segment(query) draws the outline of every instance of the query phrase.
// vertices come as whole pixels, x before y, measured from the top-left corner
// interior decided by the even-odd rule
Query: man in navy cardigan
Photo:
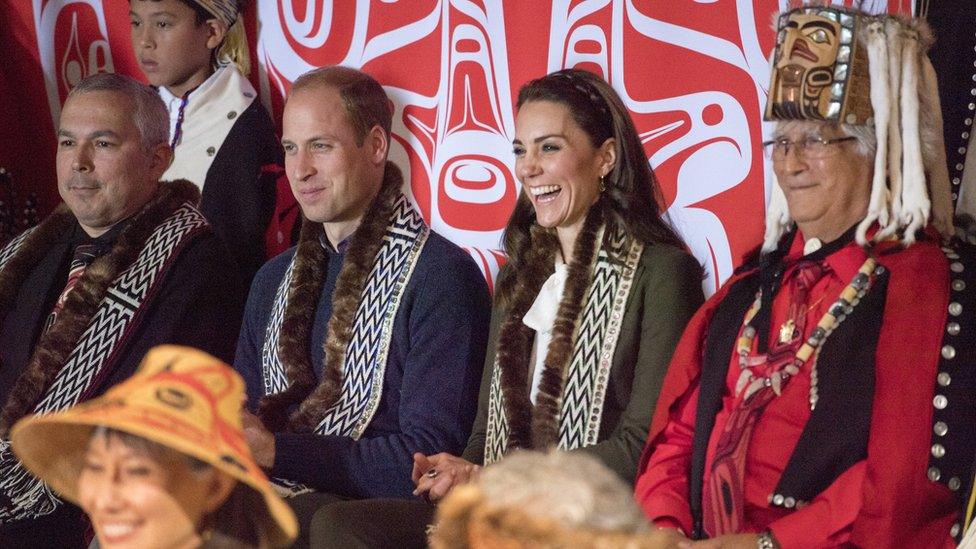
[[[303,526],[302,538],[307,541],[307,526],[315,511],[353,499],[377,497],[412,497],[411,467],[413,453],[459,452],[463,448],[474,419],[488,331],[490,300],[483,276],[471,258],[459,248],[430,230],[402,193],[401,171],[387,160],[392,112],[383,88],[369,75],[344,67],[328,67],[305,74],[294,83],[283,114],[283,144],[289,181],[306,219],[298,245],[263,266],[252,284],[234,365],[247,382],[250,412],[244,418],[245,432],[256,461],[295,497],[289,498]]]

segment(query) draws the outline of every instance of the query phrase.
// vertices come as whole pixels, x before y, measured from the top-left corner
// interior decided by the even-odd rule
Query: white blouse
[[[568,273],[568,266],[557,254],[554,273],[550,276],[542,286],[535,300],[523,318],[523,324],[536,331],[530,364],[532,369],[531,374],[530,401],[535,404],[549,346],[552,339],[552,331],[562,297]]]

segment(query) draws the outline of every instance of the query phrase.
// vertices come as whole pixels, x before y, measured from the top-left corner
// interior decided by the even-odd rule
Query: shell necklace
[[[737,341],[736,350],[741,371],[735,390],[735,395],[742,395],[742,400],[746,401],[762,387],[770,387],[778,397],[785,383],[799,372],[801,367],[813,356],[809,402],[811,411],[815,409],[818,398],[816,360],[825,341],[831,334],[853,311],[870,288],[874,277],[883,273],[886,268],[877,265],[875,258],[867,258],[851,281],[841,292],[838,298],[829,308],[810,335],[785,366],[767,375],[758,375],[752,368],[757,365],[766,363],[765,356],[757,357],[749,357],[756,334],[756,327],[749,325],[761,306],[762,289],[758,290],[754,301],[744,318],[742,332]]]

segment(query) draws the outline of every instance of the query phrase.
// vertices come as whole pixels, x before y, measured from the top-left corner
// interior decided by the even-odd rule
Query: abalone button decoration
[[[954,359],[956,355],[956,351],[954,347],[950,345],[946,345],[941,348],[941,353],[944,358],[948,360]]]

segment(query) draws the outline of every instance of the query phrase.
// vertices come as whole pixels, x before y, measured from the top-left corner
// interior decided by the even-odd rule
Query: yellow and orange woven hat
[[[69,501],[77,502],[77,482],[91,433],[95,427],[101,426],[139,436],[205,462],[250,487],[255,500],[249,507],[257,513],[274,547],[287,545],[297,536],[298,526],[293,512],[274,491],[264,474],[253,460],[243,434],[241,412],[244,399],[244,383],[238,374],[219,360],[201,351],[185,347],[168,345],[154,348],[146,356],[135,374],[100,397],[58,413],[30,416],[18,422],[10,432],[14,452],[30,471]]]

